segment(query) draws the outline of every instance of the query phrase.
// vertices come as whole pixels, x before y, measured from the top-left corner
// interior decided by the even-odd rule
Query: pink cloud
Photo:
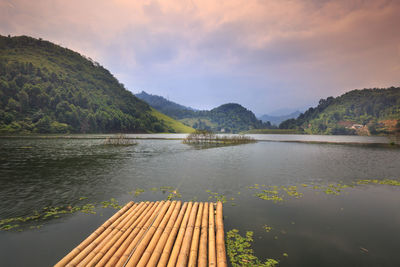
[[[284,102],[290,104],[302,98],[303,104],[309,103],[317,98],[336,95],[352,88],[399,85],[400,53],[400,33],[398,29],[400,22],[400,2],[393,0],[255,0],[241,1],[237,0],[167,1],[93,0],[80,1],[20,0],[1,0],[0,5],[0,33],[16,35],[24,34],[46,39],[78,51],[95,59],[117,74],[131,90],[152,88],[155,93],[166,94],[178,93],[191,97],[186,88],[190,79],[196,82],[196,86],[210,92],[221,91],[221,98],[236,94],[223,94],[225,89],[240,95],[241,90],[252,90],[268,105],[280,105]],[[253,99],[236,97],[252,106]],[[282,94],[271,94],[271,88],[279,88]],[[219,102],[229,102],[237,99],[220,98]],[[216,102],[203,95],[204,102]],[[231,84],[232,77],[240,79],[236,84]],[[259,104],[255,109],[260,111],[264,108]],[[279,95],[283,97],[274,100]]]

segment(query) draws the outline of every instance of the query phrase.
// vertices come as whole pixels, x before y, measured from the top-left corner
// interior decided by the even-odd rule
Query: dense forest
[[[357,134],[361,135],[388,134],[394,133],[400,131],[400,87],[391,87],[386,89],[372,89],[354,90],[346,93],[338,97],[329,97],[326,99],[321,99],[318,106],[314,108],[310,108],[296,119],[290,119],[285,121],[280,124],[279,128],[284,129],[296,129],[303,132],[313,134]]]
[[[136,95],[136,96],[147,102],[151,106],[169,116],[181,121],[187,125],[196,129],[207,130],[218,132],[236,133],[254,129],[259,129],[274,128],[269,122],[264,123],[260,120],[257,119],[253,112],[236,103],[231,103],[225,104],[211,110],[195,110],[168,100],[160,96],[148,94],[144,92]]]
[[[187,107],[168,100],[161,96],[149,94],[144,91],[140,92],[142,93],[136,94],[135,95],[135,96],[144,101],[150,105],[157,110],[169,116],[177,118],[184,117],[186,113],[192,114],[194,110],[193,108]]]
[[[122,132],[174,132],[174,129],[169,126],[162,120],[154,116],[150,106],[136,97],[130,92],[107,70],[98,63],[71,50],[61,47],[50,42],[25,36],[15,37],[8,37],[0,36],[0,133],[89,133]]]

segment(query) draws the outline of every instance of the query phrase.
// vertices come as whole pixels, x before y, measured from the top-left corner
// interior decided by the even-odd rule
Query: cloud
[[[397,28],[400,23],[400,2],[395,0],[285,0],[169,1],[89,0],[84,1],[16,0],[0,0],[0,33],[15,35],[25,34],[50,40],[93,58],[109,69],[132,91],[144,90],[163,95],[168,95],[173,99],[198,108],[208,108],[227,102],[239,102],[259,113],[286,107],[298,107],[314,103],[320,98],[339,94],[355,88],[399,85],[398,75],[400,67],[400,33]]]

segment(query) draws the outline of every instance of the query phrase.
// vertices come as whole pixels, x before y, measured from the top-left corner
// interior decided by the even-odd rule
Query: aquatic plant
[[[183,196],[179,193],[178,189],[174,189],[176,190],[170,191],[170,194],[167,196],[167,200],[172,200],[176,198],[180,198]]]
[[[123,134],[119,134],[112,137],[108,137],[104,140],[103,145],[120,146],[128,146],[135,145],[138,143],[129,138],[125,135]]]
[[[96,214],[96,203],[85,203],[87,204],[72,206],[70,205],[66,206],[48,207],[44,207],[41,212],[35,210],[32,215],[24,217],[16,217],[8,218],[0,220],[0,230],[11,230],[11,229],[23,227],[25,223],[43,221],[60,218],[62,215],[75,213],[80,212],[88,214]],[[102,201],[100,208],[111,208],[118,209],[122,208],[114,198],[111,198],[110,201]],[[30,226],[30,229],[37,229],[37,226]],[[81,200],[86,199],[86,197],[82,197],[78,199]]]
[[[101,202],[102,206],[102,208],[106,208],[111,207],[115,209],[121,209],[122,207],[115,198],[111,198],[110,201],[103,201]]]
[[[274,192],[276,191],[263,190],[263,192],[255,194],[258,198],[265,200],[270,200],[276,202],[274,203],[278,202],[283,201],[283,198],[276,193],[275,195]]]
[[[337,183],[325,184],[321,184],[317,185],[312,182],[309,184],[301,184],[302,188],[312,190],[318,194],[323,193],[327,195],[340,195],[344,189],[348,188],[352,188],[358,185],[362,185],[375,184],[379,185],[400,186],[400,181],[396,180],[386,179],[381,180],[375,179],[365,179],[363,180],[358,180],[349,184]],[[276,203],[284,200],[286,196],[297,198],[303,197],[303,193],[298,191],[298,187],[296,185],[284,186],[269,186],[265,185],[253,184],[255,185],[247,186],[248,189],[259,191],[253,195],[264,200],[272,201]],[[261,189],[266,188],[268,189]]]
[[[263,227],[266,232],[270,232],[273,228],[272,227],[265,224]]]
[[[138,189],[135,189],[135,191],[127,192],[130,194],[134,194],[134,197],[136,197],[143,193],[144,191],[145,193],[145,190],[140,188],[136,188]]]
[[[235,229],[231,229],[233,230],[228,231],[226,235],[226,240],[227,254],[229,258],[231,263],[233,267],[246,266],[269,267],[273,267],[277,265],[279,261],[272,259],[267,259],[264,263],[256,257],[252,248],[251,249],[251,244],[253,241],[253,232],[247,230],[245,237],[244,237],[239,234],[239,230]]]
[[[207,198],[210,200],[215,199],[216,202],[221,201],[222,203],[226,203],[227,201],[227,199],[225,195],[215,192],[212,192],[211,190],[207,190],[205,191],[211,195]],[[232,198],[231,200],[233,200]]]
[[[199,145],[203,144],[224,145],[234,145],[239,144],[252,143],[256,142],[256,140],[250,137],[244,135],[226,136],[220,136],[206,130],[196,130],[196,131],[188,135],[183,141],[183,143],[188,144]]]
[[[361,185],[374,184],[387,185],[396,186],[400,186],[400,181],[396,180],[386,179],[381,180],[374,179],[370,180],[359,180],[355,183]]]

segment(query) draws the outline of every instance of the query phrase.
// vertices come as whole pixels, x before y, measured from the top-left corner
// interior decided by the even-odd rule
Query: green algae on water
[[[226,203],[227,201],[227,199],[225,195],[215,192],[213,192],[210,190],[206,190],[207,194],[208,192],[210,196],[207,198],[210,200],[215,199],[217,201],[221,201],[222,203]]]
[[[227,254],[230,260],[231,264],[235,267],[244,266],[248,267],[252,266],[257,267],[273,267],[277,265],[279,261],[272,259],[267,259],[264,263],[254,255],[254,251],[251,247],[251,243],[253,242],[253,232],[247,230],[245,237],[244,237],[239,234],[239,230],[235,229],[231,229],[233,230],[228,231],[226,236]]]

